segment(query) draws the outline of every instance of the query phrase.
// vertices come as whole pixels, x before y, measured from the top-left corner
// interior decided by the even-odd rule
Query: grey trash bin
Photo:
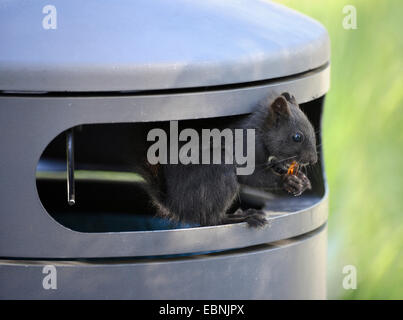
[[[260,230],[251,229],[244,223],[206,227],[173,227],[139,230],[118,221],[123,216],[102,207],[87,213],[60,211],[50,202],[65,201],[66,172],[62,171],[60,179],[46,179],[50,167],[44,164],[44,150],[73,127],[161,121],[240,116],[248,113],[270,92],[291,92],[319,130],[325,95],[329,87],[329,39],[326,31],[318,22],[280,5],[259,1],[118,1],[108,2],[71,0],[51,2],[58,14],[55,29],[45,29],[41,21],[50,12],[41,13],[46,2],[5,2],[0,7],[0,24],[2,47],[0,54],[0,298],[60,298],[207,299],[326,298],[326,230],[328,195],[322,160],[311,170],[316,170],[312,176],[313,190],[297,198],[266,194],[249,188],[242,191],[246,200],[263,203],[270,214],[270,226]],[[81,190],[96,203],[103,196],[90,191],[101,184],[107,193],[114,189],[123,198],[129,194],[131,183],[93,180],[83,182]],[[51,265],[57,273],[57,288],[48,288],[43,282]],[[106,222],[101,229],[92,229],[102,217]],[[136,193],[139,202],[142,195]]]

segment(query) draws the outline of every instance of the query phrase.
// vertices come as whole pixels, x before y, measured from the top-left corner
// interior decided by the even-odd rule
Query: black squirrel
[[[317,157],[315,133],[313,127],[306,116],[301,110],[294,97],[287,92],[280,95],[269,98],[253,112],[245,118],[229,125],[230,128],[255,129],[255,169],[252,175],[236,175],[237,166],[235,162],[231,164],[162,164],[151,165],[146,163],[143,167],[143,175],[148,182],[148,192],[159,215],[182,222],[199,224],[203,226],[233,223],[246,221],[250,226],[257,227],[267,224],[264,212],[256,209],[238,210],[229,214],[229,210],[239,195],[240,189],[240,184],[248,185],[262,189],[277,187],[282,189],[293,195],[297,196],[311,187],[310,181],[301,170],[296,174],[286,174],[291,162],[296,161],[303,166],[317,162]]]

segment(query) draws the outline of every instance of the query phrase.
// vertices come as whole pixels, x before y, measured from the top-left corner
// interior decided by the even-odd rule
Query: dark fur
[[[301,194],[305,189],[310,188],[310,183],[307,177],[301,172],[296,176],[278,175],[269,169],[268,158],[274,156],[281,160],[293,157],[288,163],[294,160],[304,163],[314,164],[317,160],[316,145],[314,130],[311,124],[294,99],[289,93],[283,93],[282,95],[270,98],[245,119],[231,124],[230,128],[256,128],[255,155],[256,159],[255,172],[249,176],[236,176],[236,164],[208,165],[165,165],[151,166],[146,164],[143,168],[145,177],[149,184],[148,191],[159,214],[166,217],[183,222],[196,223],[203,226],[246,221],[252,226],[260,226],[266,223],[263,213],[257,210],[251,209],[244,211],[239,210],[232,214],[227,213],[230,208],[239,195],[240,183],[264,189],[281,188],[295,195]],[[292,139],[292,135],[297,131],[303,134],[305,138],[302,143],[295,143]]]

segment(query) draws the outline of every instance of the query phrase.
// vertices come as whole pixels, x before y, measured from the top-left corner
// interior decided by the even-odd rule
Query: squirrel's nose
[[[311,153],[304,155],[301,158],[301,162],[305,164],[311,164],[309,165],[315,164],[318,160],[317,153],[315,152],[311,152]]]
[[[318,161],[318,157],[316,152],[315,152],[311,155],[309,163],[312,165],[313,164],[314,164]]]

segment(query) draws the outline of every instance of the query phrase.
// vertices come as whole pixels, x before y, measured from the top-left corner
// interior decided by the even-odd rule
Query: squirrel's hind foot
[[[232,214],[227,214],[225,218],[223,220],[223,224],[227,224],[243,222],[247,222],[249,227],[258,228],[264,227],[268,222],[268,221],[265,216],[266,216],[264,212],[261,210],[251,208],[246,210],[239,209]]]

